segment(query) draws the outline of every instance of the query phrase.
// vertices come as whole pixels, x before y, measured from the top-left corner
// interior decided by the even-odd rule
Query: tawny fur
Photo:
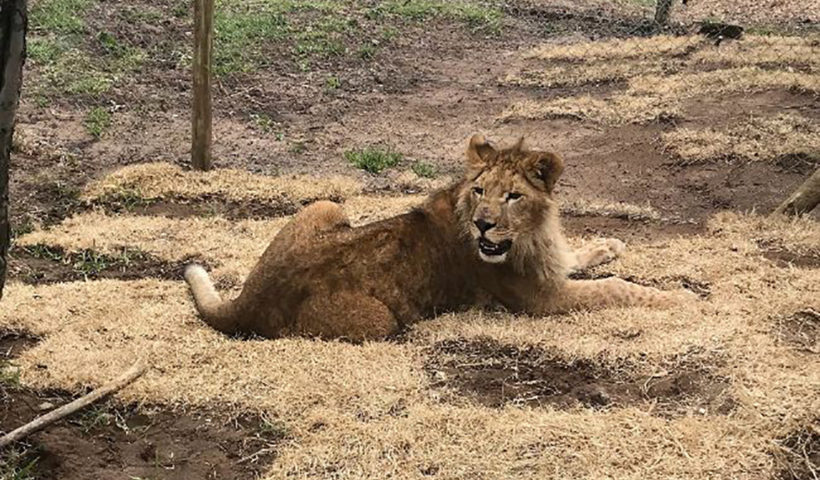
[[[463,180],[431,195],[423,205],[408,214],[352,229],[339,204],[320,201],[304,209],[277,234],[249,276],[238,299],[222,302],[203,268],[192,264],[184,273],[204,322],[225,333],[250,333],[272,338],[295,335],[358,340],[384,338],[419,320],[444,312],[497,301],[512,311],[539,315],[619,305],[671,306],[693,297],[689,292],[666,292],[614,278],[576,281],[566,278],[569,272],[613,260],[624,248],[622,241],[606,239],[583,251],[572,252],[561,231],[553,188],[563,169],[563,160],[556,154],[525,149],[521,141],[509,148],[498,150],[480,136],[473,136],[467,150],[467,172]],[[479,237],[493,249],[500,245],[510,245],[502,255],[479,254]],[[484,224],[484,233],[476,226]]]

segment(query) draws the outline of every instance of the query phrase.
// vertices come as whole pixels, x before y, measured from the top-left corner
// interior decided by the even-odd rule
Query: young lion
[[[690,297],[689,292],[666,292],[613,278],[598,280],[570,280],[567,273],[612,260],[623,251],[624,243],[610,238],[582,251],[570,251],[561,231],[553,188],[564,167],[558,154],[524,149],[522,138],[514,147],[499,150],[478,134],[471,139],[467,151],[466,177],[448,188],[432,194],[423,205],[409,213],[353,229],[339,205],[321,200],[304,209],[278,233],[250,274],[237,300],[222,302],[203,267],[191,264],[184,272],[203,320],[224,333],[253,333],[267,337],[300,335],[357,340],[383,338],[425,317],[493,300],[513,311],[541,315],[618,305],[671,306]]]

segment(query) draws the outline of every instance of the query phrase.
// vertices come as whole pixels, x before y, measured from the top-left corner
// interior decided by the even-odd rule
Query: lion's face
[[[563,167],[563,161],[553,153],[524,150],[521,141],[512,148],[497,150],[480,136],[474,136],[467,151],[468,177],[464,184],[459,200],[459,211],[469,233],[474,241],[480,258],[487,263],[503,263],[518,250],[527,250],[532,245],[534,237],[542,234],[549,214],[554,205],[551,197],[552,189]]]

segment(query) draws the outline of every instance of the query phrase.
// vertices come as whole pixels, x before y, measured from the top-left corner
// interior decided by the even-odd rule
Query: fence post
[[[7,268],[7,254],[10,243],[9,202],[9,164],[15,118],[22,81],[22,70],[25,57],[25,38],[27,26],[27,9],[26,0],[1,0],[0,5],[0,298],[2,298]]]
[[[194,0],[194,41],[193,64],[193,101],[192,124],[192,140],[191,159],[193,168],[199,170],[209,170],[211,166],[212,120],[211,89],[211,76],[213,32],[214,0]]]
[[[672,8],[674,0],[657,0],[654,22],[658,25],[663,26],[667,25]]]

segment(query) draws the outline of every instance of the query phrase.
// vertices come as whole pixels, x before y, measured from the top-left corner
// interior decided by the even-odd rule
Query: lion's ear
[[[484,168],[490,159],[495,155],[496,151],[494,147],[487,141],[483,135],[477,134],[471,138],[466,152],[467,162],[467,167],[471,169],[479,170]]]
[[[564,162],[560,155],[550,152],[534,152],[530,153],[529,157],[525,166],[526,175],[533,184],[548,193],[552,192],[553,189],[564,169]]]

